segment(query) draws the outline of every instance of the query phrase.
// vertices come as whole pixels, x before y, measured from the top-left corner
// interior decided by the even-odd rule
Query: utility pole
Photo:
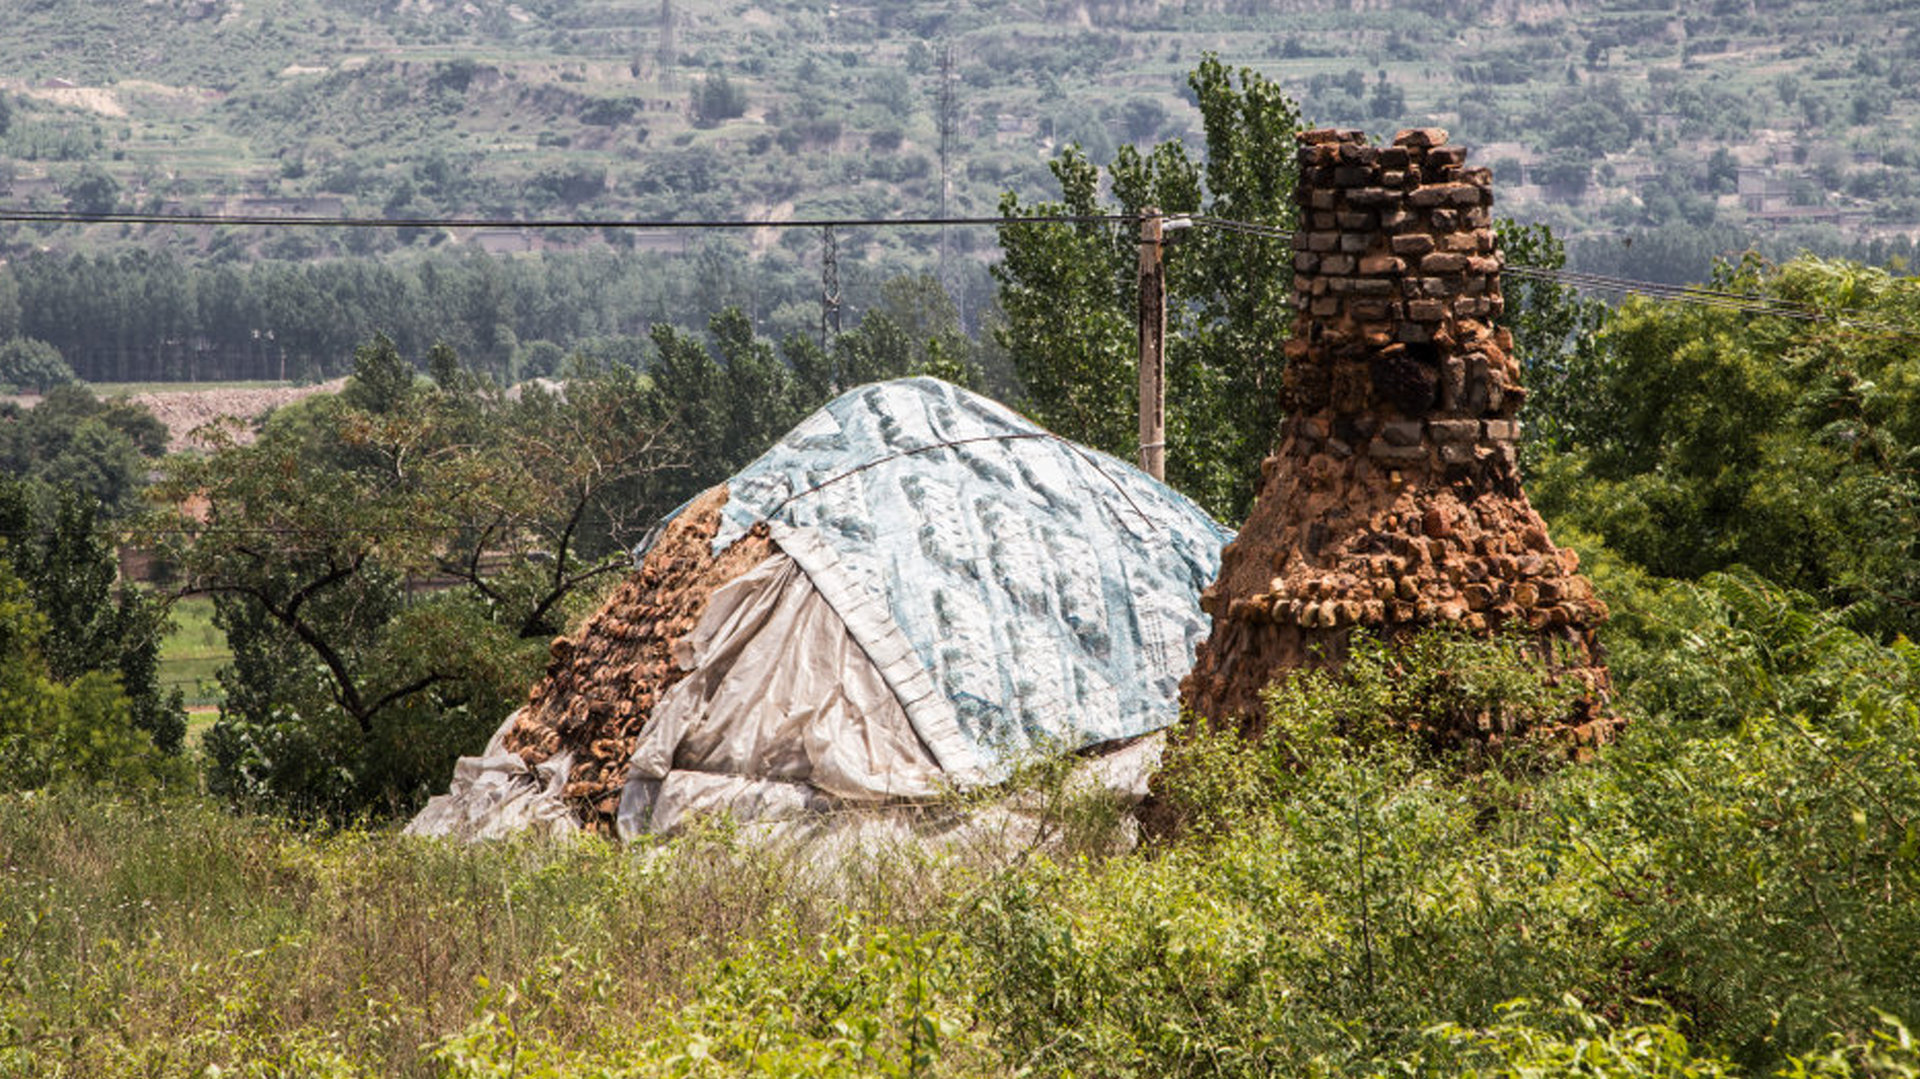
[[[1138,276],[1138,340],[1139,344],[1138,391],[1140,467],[1157,480],[1165,479],[1165,353],[1166,295],[1163,250],[1163,218],[1158,207],[1143,207],[1140,218]]]

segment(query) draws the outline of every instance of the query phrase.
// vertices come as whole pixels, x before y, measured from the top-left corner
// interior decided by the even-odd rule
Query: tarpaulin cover
[[[787,554],[777,553],[715,592],[697,626],[676,645],[676,661],[691,672],[663,695],[631,756],[617,822],[621,835],[671,831],[692,814],[725,812],[740,820],[781,817],[837,805],[931,798],[945,786],[940,767],[923,748],[897,698],[840,618]]]
[[[848,392],[815,414],[731,480],[715,551],[723,550],[760,520],[835,612],[894,693],[920,738],[951,781],[960,785],[997,780],[1030,754],[1069,751],[1162,729],[1178,716],[1178,685],[1208,629],[1197,595],[1218,573],[1221,546],[1232,536],[1191,501],[1116,458],[1064,441],[994,402],[935,379],[918,378],[865,386]]]

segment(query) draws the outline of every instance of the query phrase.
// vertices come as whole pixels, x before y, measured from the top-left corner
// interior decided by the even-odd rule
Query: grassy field
[[[1177,742],[1155,791],[1187,825],[1128,854],[1115,841],[1126,820],[1043,765],[989,796],[1020,798],[1045,824],[1036,837],[940,847],[850,844],[833,855],[717,822],[667,841],[460,844],[403,837],[391,823],[322,829],[177,793],[53,787],[0,801],[0,1076],[339,1077],[942,1076],[1590,1076],[1611,1079],[1920,1077],[1920,956],[1920,656],[1793,623],[1738,627],[1698,610],[1699,642],[1636,658],[1627,732],[1583,766],[1555,767],[1523,755],[1489,768],[1377,727],[1342,733],[1332,717],[1452,699],[1433,689],[1498,659],[1483,646],[1456,646],[1420,669],[1379,668],[1349,684],[1301,679],[1273,697],[1265,743],[1194,729]]]
[[[223,693],[215,678],[215,672],[232,658],[223,634],[213,623],[213,601],[210,597],[196,596],[176,601],[172,611],[174,626],[161,646],[160,675],[163,693],[178,688],[192,710],[198,713],[217,705],[223,698]]]

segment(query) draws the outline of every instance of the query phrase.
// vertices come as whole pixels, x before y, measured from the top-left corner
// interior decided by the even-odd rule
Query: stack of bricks
[[[1295,321],[1283,391],[1287,414],[1278,451],[1264,462],[1261,494],[1243,530],[1224,552],[1221,576],[1202,596],[1214,628],[1182,690],[1185,701],[1200,716],[1258,722],[1261,689],[1293,670],[1338,664],[1356,630],[1393,638],[1430,626],[1451,623],[1479,635],[1518,631],[1548,660],[1551,677],[1578,682],[1580,698],[1550,731],[1497,730],[1503,719],[1484,716],[1448,736],[1486,741],[1539,733],[1585,744],[1609,736],[1609,681],[1593,631],[1607,616],[1571,550],[1555,548],[1521,488],[1514,452],[1523,391],[1509,331],[1492,325],[1503,309],[1488,169],[1466,167],[1464,148],[1446,145],[1445,131],[1402,131],[1388,147],[1369,146],[1360,132],[1321,130],[1299,136],[1301,230],[1295,237]]]
[[[503,743],[529,764],[540,764],[562,750],[574,752],[574,762],[562,794],[586,829],[611,836],[630,757],[660,695],[686,675],[673,656],[673,646],[695,626],[716,589],[764,560],[774,550],[764,525],[758,525],[717,555],[711,549],[727,494],[724,484],[701,494],[666,525],[635,573],[622,583],[576,635],[553,640],[546,675],[533,689]]]

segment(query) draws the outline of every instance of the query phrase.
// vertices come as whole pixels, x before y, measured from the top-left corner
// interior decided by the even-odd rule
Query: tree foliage
[[[1687,578],[1739,564],[1849,611],[1854,624],[1887,634],[1920,632],[1920,478],[1920,355],[1911,315],[1917,295],[1912,281],[1859,265],[1805,257],[1775,268],[1753,258],[1723,271],[1715,286],[1804,306],[1816,319],[1763,316],[1698,303],[1629,300],[1599,340],[1603,355],[1572,389],[1589,402],[1574,409],[1577,437],[1566,455],[1541,461],[1531,490],[1544,510],[1599,533],[1611,547],[1657,575]]]
[[[1097,220],[1108,213],[1131,219],[1149,205],[1169,214],[1201,214],[1259,225],[1285,227],[1293,220],[1294,134],[1300,125],[1298,109],[1275,84],[1249,69],[1234,72],[1210,56],[1188,78],[1202,115],[1207,151],[1203,165],[1179,142],[1164,143],[1146,154],[1123,146],[1105,171],[1115,206],[1100,200],[1101,170],[1075,147],[1049,165],[1062,190],[1062,201],[1024,206],[1010,193],[1000,202],[1003,217],[1071,215],[1088,221],[1002,224],[1003,263],[994,269],[1007,322],[998,332],[1024,390],[1024,405],[1038,421],[1066,435],[1129,459],[1137,453],[1137,237],[1134,222]],[[1197,226],[1166,250],[1168,307],[1167,356],[1168,480],[1223,518],[1237,519],[1252,499],[1260,461],[1269,451],[1279,427],[1278,387],[1291,313],[1291,248],[1283,239]]]
[[[1602,302],[1582,295],[1574,287],[1536,276],[1508,273],[1501,285],[1506,303],[1500,322],[1511,331],[1527,392],[1526,420],[1529,458],[1544,449],[1561,450],[1602,437],[1607,418],[1608,398],[1592,392],[1602,364],[1598,335],[1610,312]],[[1565,246],[1547,226],[1504,219],[1496,223],[1497,236],[1508,265],[1543,270],[1559,270],[1566,265]]]
[[[0,345],[0,385],[7,385],[43,394],[51,388],[74,380],[74,373],[55,348],[45,342],[30,338],[16,337]]]
[[[470,748],[506,715],[531,680],[543,642],[566,625],[570,601],[585,585],[625,565],[622,548],[644,526],[645,484],[679,463],[643,410],[644,382],[625,367],[581,372],[561,398],[535,389],[510,398],[442,352],[432,359],[440,383],[421,383],[391,343],[379,338],[358,350],[348,388],[277,413],[251,445],[230,440],[205,457],[173,459],[157,494],[188,511],[175,552],[191,586],[211,592],[236,659],[220,676],[229,696],[220,721],[208,735],[216,789],[329,813],[407,806],[441,781],[453,754]]]
[[[61,491],[51,513],[38,511],[26,482],[0,476],[0,749],[9,754],[9,789],[30,789],[60,782],[110,780],[136,786],[176,775],[186,720],[179,693],[162,694],[158,674],[159,643],[167,623],[164,605],[154,596],[118,581],[115,551],[96,527],[96,505],[70,490]]]

